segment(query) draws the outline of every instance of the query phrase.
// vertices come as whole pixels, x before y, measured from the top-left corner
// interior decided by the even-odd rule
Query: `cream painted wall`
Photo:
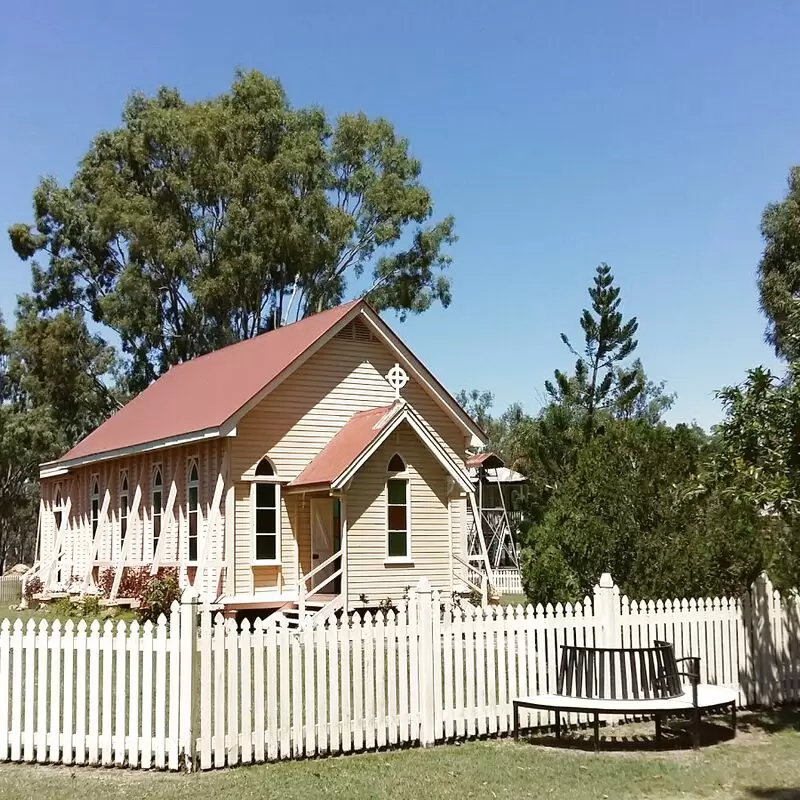
[[[280,577],[277,573],[262,573],[251,565],[252,535],[250,521],[249,482],[260,459],[268,455],[279,474],[289,479],[296,477],[356,412],[392,403],[396,395],[384,377],[397,360],[382,343],[372,339],[360,319],[336,336],[239,422],[233,444],[233,475],[236,482],[236,592],[244,594],[275,586]],[[282,577],[287,586],[297,581],[296,539],[304,571],[308,572],[310,561],[310,522],[308,508],[301,497],[282,504]],[[419,384],[412,380],[402,389],[402,395],[445,449],[462,464],[466,450],[466,438],[462,429],[442,411]]]

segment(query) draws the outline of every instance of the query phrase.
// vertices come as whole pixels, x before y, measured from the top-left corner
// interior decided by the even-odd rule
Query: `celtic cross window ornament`
[[[389,371],[385,377],[390,386],[395,390],[395,399],[399,399],[401,390],[408,382],[409,378],[407,374],[400,365],[396,363]]]

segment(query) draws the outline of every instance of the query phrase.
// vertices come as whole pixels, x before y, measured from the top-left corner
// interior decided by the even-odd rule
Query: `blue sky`
[[[664,380],[679,397],[670,418],[712,425],[721,415],[713,390],[742,379],[748,366],[776,364],[762,337],[764,322],[758,311],[755,272],[761,249],[759,222],[764,205],[783,196],[788,168],[800,160],[800,106],[797,102],[799,4],[791,2],[683,1],[472,2],[465,0],[386,2],[158,2],[118,3],[9,0],[0,32],[0,226],[31,219],[30,196],[41,174],[67,181],[96,131],[117,125],[124,100],[133,89],[152,92],[161,84],[177,86],[188,99],[214,95],[229,87],[235,67],[255,68],[281,79],[295,105],[320,104],[332,115],[357,110],[391,119],[423,163],[423,179],[433,192],[437,215],[455,214],[460,241],[452,250],[454,303],[402,324],[389,320],[449,388],[476,387],[493,390],[498,411],[517,399],[532,411],[541,404],[544,379],[573,361],[559,340],[561,330],[578,339],[578,319],[596,263],[609,262],[622,288],[625,311],[640,318],[639,354],[650,377]],[[29,267],[17,260],[4,234],[0,242],[0,308],[9,319],[18,293],[29,287]]]

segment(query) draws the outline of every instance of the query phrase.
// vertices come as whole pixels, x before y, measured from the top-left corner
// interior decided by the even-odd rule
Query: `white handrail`
[[[314,586],[311,590],[307,592],[306,599],[317,593],[325,586],[336,578],[342,574],[342,569],[340,568],[333,572],[320,583]]]
[[[298,583],[305,582],[310,578],[314,576],[322,570],[332,564],[334,560],[341,557],[341,551],[337,551],[325,561],[316,567],[310,572],[302,576],[301,577]]]
[[[488,601],[489,580],[486,574],[478,569],[473,565],[464,560],[453,552],[454,559],[463,566],[467,568],[467,574],[462,577],[467,586],[474,591],[479,592],[481,596],[481,605],[485,606]],[[480,583],[474,582],[469,576],[470,570],[478,575],[480,579]]]
[[[308,591],[307,584],[308,580],[318,574],[326,568],[332,565],[335,560],[340,559],[342,555],[341,550],[336,552],[306,575],[301,575],[297,583],[298,609],[301,619],[305,612],[305,605],[307,598],[313,595],[335,578],[342,573],[341,567],[317,586]]]
[[[477,573],[485,578],[485,573],[480,570],[472,564],[467,561],[463,559],[458,555],[454,553],[453,556],[454,560],[455,560],[463,566],[472,571]]]

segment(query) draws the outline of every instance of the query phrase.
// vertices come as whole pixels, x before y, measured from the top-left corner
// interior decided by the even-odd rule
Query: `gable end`
[[[371,329],[365,323],[361,317],[356,317],[353,321],[348,324],[340,331],[336,334],[335,338],[339,340],[363,342],[367,342],[376,341],[376,338]]]

